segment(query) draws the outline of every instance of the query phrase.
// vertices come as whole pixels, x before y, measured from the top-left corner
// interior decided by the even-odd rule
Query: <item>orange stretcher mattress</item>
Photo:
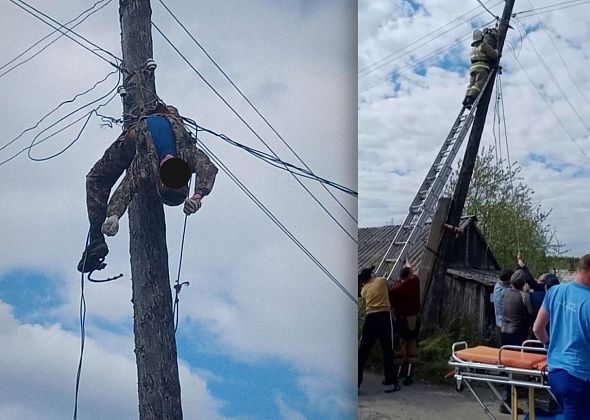
[[[546,369],[547,365],[546,355],[537,353],[529,353],[511,350],[502,350],[502,364],[508,367],[524,369],[537,370],[541,371]],[[456,356],[465,361],[496,365],[499,365],[499,349],[485,346],[476,346],[478,347],[469,348],[455,352]]]

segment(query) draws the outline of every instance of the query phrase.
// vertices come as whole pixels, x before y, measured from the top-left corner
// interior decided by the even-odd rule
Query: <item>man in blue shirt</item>
[[[510,281],[513,271],[509,269],[506,269],[500,274],[498,282],[494,286],[493,295],[492,295],[494,306],[495,311],[496,333],[496,337],[498,346],[502,345],[501,344],[502,310],[503,310],[502,304],[504,293],[511,288]]]
[[[552,287],[547,293],[534,325],[533,330],[538,339],[548,345],[549,384],[553,393],[564,412],[564,419],[569,420],[580,420],[587,419],[590,414],[590,253],[580,259],[575,281]],[[545,327],[550,322],[550,330],[548,335]]]

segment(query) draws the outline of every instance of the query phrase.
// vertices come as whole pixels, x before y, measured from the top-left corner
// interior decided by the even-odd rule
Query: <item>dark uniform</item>
[[[124,213],[140,185],[156,185],[159,191],[165,189],[158,177],[160,163],[152,136],[145,119],[141,119],[137,124],[125,130],[105,152],[101,159],[95,164],[86,177],[87,207],[90,226],[90,243],[78,266],[78,271],[87,271],[97,265],[96,260],[109,254],[101,227],[106,218],[114,215],[120,218]],[[190,135],[179,118],[171,114],[163,114],[170,122],[176,142],[177,157],[185,161],[196,176],[194,191],[204,197],[211,192],[218,170],[205,154],[192,143]],[[127,173],[109,201],[110,192],[115,183],[126,169]],[[188,197],[188,185],[176,191],[184,197]],[[94,259],[85,263],[85,259]]]
[[[478,96],[486,81],[490,70],[490,66],[498,57],[498,52],[495,48],[496,42],[495,30],[491,29],[486,31],[485,35],[479,30],[475,30],[473,34],[473,39],[470,57],[471,64],[470,71],[470,81],[463,104],[465,106],[470,107]]]

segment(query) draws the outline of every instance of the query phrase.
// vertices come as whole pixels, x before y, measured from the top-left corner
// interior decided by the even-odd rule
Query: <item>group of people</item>
[[[587,419],[590,414],[590,356],[590,254],[580,259],[575,281],[561,284],[555,274],[544,274],[536,281],[528,269],[523,256],[519,254],[517,259],[518,267],[514,270],[504,270],[494,288],[493,299],[495,308],[496,330],[499,345],[521,345],[525,340],[535,337],[548,347],[549,385],[567,420]],[[500,412],[508,413],[511,402],[509,385],[503,391],[503,402],[500,406]],[[511,408],[521,412],[519,408]]]
[[[379,340],[383,356],[384,372],[384,379],[382,383],[385,392],[394,392],[400,389],[399,381],[401,376],[405,386],[412,384],[412,365],[418,358],[418,338],[420,326],[419,314],[420,310],[420,280],[411,267],[406,266],[401,269],[398,282],[390,285],[386,278],[376,276],[375,267],[364,268],[359,275],[359,294],[364,301],[366,309],[366,315],[363,326],[358,353],[358,384],[359,390],[363,380],[364,368],[374,343]]]

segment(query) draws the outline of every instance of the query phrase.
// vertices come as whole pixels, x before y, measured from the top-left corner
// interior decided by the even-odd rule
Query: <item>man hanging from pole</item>
[[[470,68],[470,81],[463,104],[466,108],[470,109],[475,100],[483,88],[490,72],[490,67],[495,64],[498,58],[498,50],[496,49],[497,41],[497,30],[494,28],[485,28],[483,32],[477,28],[473,33],[473,37],[472,48],[470,54],[471,67]]]
[[[128,127],[106,151],[100,160],[95,164],[86,177],[87,207],[90,224],[89,240],[77,268],[81,272],[91,272],[100,268],[109,251],[103,235],[112,236],[118,232],[118,222],[125,212],[139,186],[148,183],[155,184],[157,192],[163,204],[176,207],[184,202],[184,211],[187,215],[195,213],[201,206],[201,200],[211,192],[218,170],[205,154],[192,143],[190,134],[184,127],[176,108],[159,102],[152,112]],[[126,169],[127,173],[109,201],[110,192],[115,183]],[[192,173],[196,174],[194,193],[190,198],[188,183]]]

